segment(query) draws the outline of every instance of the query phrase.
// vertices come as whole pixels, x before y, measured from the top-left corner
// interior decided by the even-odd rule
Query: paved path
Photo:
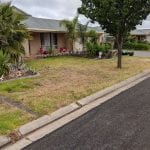
[[[148,79],[130,89],[113,98],[102,105],[96,108],[74,121],[42,139],[36,142],[24,149],[25,150],[150,150],[150,79]]]
[[[141,57],[150,57],[150,51],[134,51],[135,55],[134,53],[134,56]]]

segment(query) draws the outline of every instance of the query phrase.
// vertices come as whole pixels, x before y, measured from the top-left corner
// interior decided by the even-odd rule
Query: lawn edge
[[[14,146],[14,150],[18,150],[23,148],[29,145],[33,142],[56,130],[61,127],[77,118],[91,110],[107,101],[111,98],[130,88],[143,81],[150,77],[150,70],[145,70],[145,71],[127,79],[127,80],[121,82],[105,89],[90,96],[89,96],[69,105],[59,109],[50,115],[46,115],[36,120],[30,122],[22,126],[18,129],[17,128],[16,132],[19,132],[21,140],[12,145],[11,146],[10,141],[1,147],[2,147],[6,150],[12,150]],[[78,111],[82,111],[79,114]]]
[[[17,80],[26,79],[35,78],[40,76],[40,73],[38,73],[34,75],[31,75],[23,77],[16,78],[8,80],[2,81],[1,80],[0,84],[6,83]]]
[[[145,71],[134,76],[130,77],[127,79],[111,86],[104,89],[98,92],[86,97],[81,99],[82,100],[77,101],[77,104],[81,106],[84,106],[102,97],[103,97],[108,94],[118,89],[131,83],[143,77],[148,75],[149,73],[150,75],[150,70],[145,70]]]

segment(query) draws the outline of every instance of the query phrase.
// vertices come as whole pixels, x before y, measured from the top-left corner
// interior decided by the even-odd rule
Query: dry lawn
[[[123,69],[120,70],[116,68],[116,59],[108,60],[97,60],[84,58],[72,57],[53,57],[55,58],[41,59],[28,61],[27,64],[33,68],[35,68],[40,74],[40,76],[32,79],[22,79],[14,81],[11,81],[7,83],[0,84],[0,94],[8,96],[14,100],[24,104],[25,105],[30,108],[35,112],[39,113],[39,116],[50,113],[61,107],[78,100],[82,98],[112,85],[128,78],[132,76],[141,72],[146,69],[150,69],[150,59],[146,58],[126,57],[123,58]]]

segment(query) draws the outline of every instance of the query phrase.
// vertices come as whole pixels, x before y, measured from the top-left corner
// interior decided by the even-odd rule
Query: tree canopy
[[[60,25],[65,27],[68,33],[67,34],[67,38],[71,41],[72,51],[74,50],[74,43],[77,37],[77,33],[76,29],[78,22],[79,15],[76,16],[72,19],[74,20],[67,20],[65,19],[60,22]]]
[[[141,24],[144,19],[150,14],[150,0],[81,0],[82,2],[82,6],[78,9],[79,13],[83,14],[94,22],[94,21],[98,22],[101,26],[106,32],[111,34],[111,35],[115,36],[116,40],[118,44],[118,67],[121,68],[121,55],[123,38],[132,30],[136,28],[136,25]]]
[[[87,41],[88,37],[87,33],[88,29],[88,26],[90,22],[89,21],[84,25],[80,23],[79,22],[77,28],[79,37],[83,46],[83,50],[85,50],[85,45]]]
[[[22,45],[23,41],[27,38],[29,38],[29,35],[25,25],[24,26],[23,22],[25,18],[22,14],[15,12],[11,6],[11,4],[10,3],[6,3],[4,4],[0,4],[0,50],[3,54],[7,55],[10,59],[12,61],[16,63],[17,63],[20,56],[20,55],[25,53],[24,48]]]

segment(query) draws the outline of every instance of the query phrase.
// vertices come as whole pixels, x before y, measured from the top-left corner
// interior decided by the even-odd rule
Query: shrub
[[[150,50],[150,44],[143,42],[126,42],[123,46],[124,49],[128,49],[137,50]]]
[[[95,43],[97,43],[98,35],[96,31],[94,30],[89,30],[91,31],[87,32],[87,37],[89,38],[89,42],[97,44]]]
[[[100,44],[96,44],[89,42],[86,44],[86,47],[88,56],[93,57],[99,56],[99,52],[106,53],[111,49],[111,46],[108,44],[102,44],[98,45]]]
[[[9,61],[7,57],[1,53],[0,54],[0,77],[3,75],[7,75],[9,72],[9,68],[8,63]]]

